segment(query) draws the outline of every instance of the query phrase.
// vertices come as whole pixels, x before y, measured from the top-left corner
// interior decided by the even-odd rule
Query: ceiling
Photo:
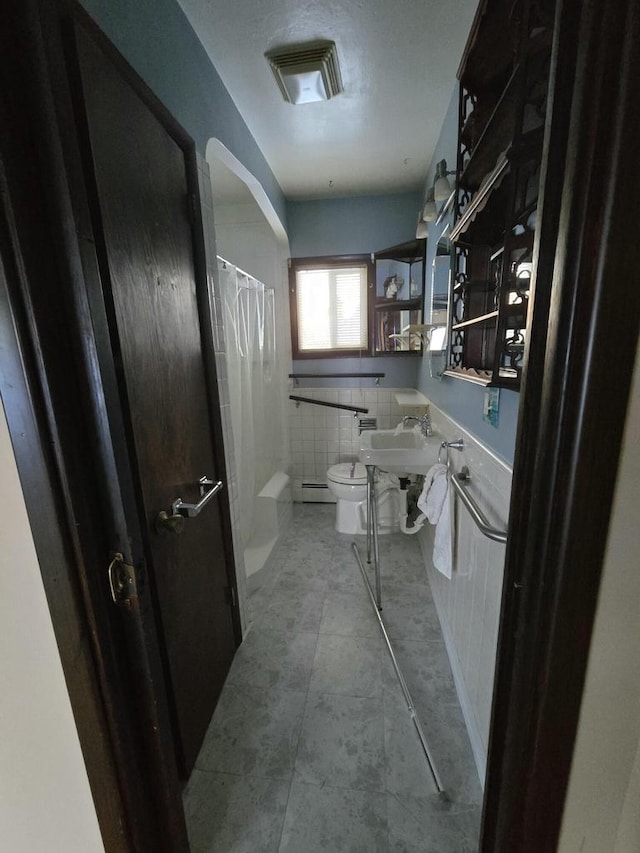
[[[475,0],[250,0],[178,0],[275,175],[286,197],[292,199],[402,192],[422,187],[452,92],[455,76],[476,7]],[[284,102],[263,53],[276,47],[317,39],[335,40],[345,92],[327,102],[295,105]]]

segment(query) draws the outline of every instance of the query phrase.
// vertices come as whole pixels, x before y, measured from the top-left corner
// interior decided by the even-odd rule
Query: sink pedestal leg
[[[375,576],[376,602],[379,611],[382,609],[381,594],[381,582],[378,537],[377,502],[375,490],[375,466],[371,465],[367,465],[367,487],[369,502],[367,533],[368,555],[370,563],[370,543],[372,538]]]
[[[372,545],[372,534],[371,536],[372,524],[371,520],[372,514],[372,500],[373,488],[371,480],[369,476],[369,466],[367,466],[367,485],[366,508],[366,527],[367,549],[367,563],[371,565]]]
[[[353,542],[352,546],[367,592],[373,607],[394,668],[406,702],[408,710],[419,737],[424,754],[438,794],[448,801],[442,782],[437,770],[409,690],[395,655],[394,650],[376,600],[360,557],[357,544]]]

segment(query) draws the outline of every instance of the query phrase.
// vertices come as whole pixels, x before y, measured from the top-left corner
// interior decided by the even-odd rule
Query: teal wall
[[[289,239],[292,257],[304,257],[352,254],[366,254],[414,239],[418,211],[422,204],[422,192],[410,193],[287,202],[287,213],[289,228]]]
[[[351,254],[368,254],[415,238],[417,214],[422,204],[422,192],[412,193],[302,201],[289,201],[287,205],[289,236],[292,257],[309,257]],[[387,374],[380,384],[385,387],[416,387],[420,359],[415,356],[394,355],[368,358],[357,358],[298,360],[293,362],[293,372],[382,372]],[[350,387],[358,384],[358,380],[305,380],[303,384],[327,387]],[[373,384],[371,380],[363,380],[367,387]]]
[[[208,140],[213,137],[219,139],[242,163],[262,185],[285,229],[287,225],[285,199],[273,174],[202,45],[176,0],[80,0],[88,13],[152,90],[193,138],[199,153],[204,157]]]
[[[176,0],[81,0],[87,11],[127,60],[194,139],[198,152],[204,156],[208,139],[218,138],[242,163],[262,185],[288,234],[293,257],[371,252],[414,238],[417,212],[422,205],[423,193],[286,202],[278,183],[214,67]],[[444,411],[510,463],[513,459],[519,394],[502,389],[498,429],[482,421],[483,387],[447,377],[440,381],[430,377],[428,355],[421,359],[409,356],[370,358],[293,363],[296,370],[329,369],[388,373],[385,385],[417,387]],[[454,91],[425,185],[432,185],[436,162],[445,157],[451,167],[455,161],[457,125],[457,91]],[[431,226],[427,247],[427,282],[440,230]]]
[[[419,364],[417,383],[419,390],[437,406],[511,465],[513,461],[520,394],[501,388],[500,397],[499,423],[497,429],[482,420],[484,388],[466,381],[445,377],[440,380],[430,377],[429,357],[426,353]],[[456,86],[454,90],[425,183],[425,189],[432,186],[437,162],[446,158],[449,169],[455,168],[458,112],[458,91]],[[438,240],[444,227],[429,224],[426,258],[427,298],[429,297],[432,267]],[[432,373],[442,368],[442,358],[434,358]]]

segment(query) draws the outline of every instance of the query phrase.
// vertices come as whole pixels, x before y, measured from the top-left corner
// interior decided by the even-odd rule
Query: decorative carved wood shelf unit
[[[485,0],[478,9],[458,75],[460,84],[455,220],[452,232],[452,288],[449,313],[450,333],[449,364],[444,374],[487,385],[519,390],[523,363],[537,211],[538,190],[547,97],[554,3],[550,0]]]

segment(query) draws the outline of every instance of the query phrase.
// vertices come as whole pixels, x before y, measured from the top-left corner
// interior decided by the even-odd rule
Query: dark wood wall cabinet
[[[374,354],[387,355],[392,353],[411,354],[422,354],[423,308],[424,297],[426,240],[416,239],[375,253],[375,295],[372,305]]]
[[[449,311],[450,343],[448,366],[444,374],[483,384],[518,390],[520,386],[526,333],[549,73],[554,7],[552,0],[485,0],[478,10],[458,74],[460,84],[455,219],[452,231],[452,286]]]

